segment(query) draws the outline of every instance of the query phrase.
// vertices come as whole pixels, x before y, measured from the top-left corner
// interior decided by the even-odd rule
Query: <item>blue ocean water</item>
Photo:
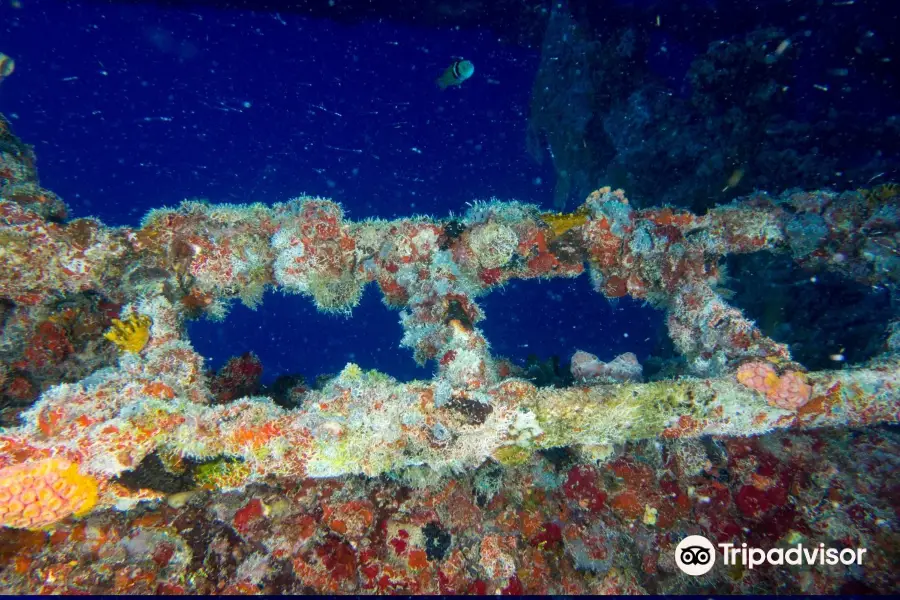
[[[155,207],[176,205],[184,198],[203,198],[215,203],[282,202],[304,194],[331,198],[342,204],[349,218],[462,214],[473,201],[495,197],[552,207],[553,171],[549,161],[540,166],[527,155],[525,141],[530,93],[540,49],[503,44],[490,29],[422,28],[385,21],[343,24],[287,12],[248,12],[201,6],[178,10],[145,3],[102,3],[29,0],[16,9],[4,2],[3,51],[16,57],[15,77],[0,88],[0,109],[12,118],[17,134],[35,145],[42,184],[65,199],[72,217],[94,216],[111,225],[137,226],[145,213]],[[252,350],[263,360],[265,381],[290,372],[310,377],[339,371],[349,360],[402,378],[429,377],[433,369],[416,367],[409,350],[397,347],[402,334],[397,313],[384,307],[372,286],[350,318],[320,314],[305,297],[269,293],[256,313],[237,304],[225,322],[196,321],[190,324],[190,340],[215,369],[232,356]],[[586,276],[573,280],[515,282],[481,300],[487,319],[481,324],[496,353],[523,364],[528,355],[568,357],[580,348],[607,360],[626,350],[645,358],[662,334],[660,313],[625,298],[616,307],[592,291]],[[438,90],[434,80],[459,56],[473,60],[477,74],[458,89]]]

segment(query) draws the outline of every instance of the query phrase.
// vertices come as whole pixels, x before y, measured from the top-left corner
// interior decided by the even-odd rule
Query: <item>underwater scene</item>
[[[0,0],[0,594],[900,594],[900,204],[900,3],[893,0],[132,0]]]

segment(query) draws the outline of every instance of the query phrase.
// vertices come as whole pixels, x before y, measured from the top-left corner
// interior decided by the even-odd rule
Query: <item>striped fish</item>
[[[451,86],[458,86],[464,81],[472,76],[474,72],[474,67],[473,63],[467,60],[457,60],[445,70],[445,71],[436,81],[437,85],[443,90]]]

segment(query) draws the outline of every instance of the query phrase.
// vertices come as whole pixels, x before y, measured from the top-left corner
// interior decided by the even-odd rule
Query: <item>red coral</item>
[[[735,496],[735,502],[739,509],[745,516],[754,518],[758,517],[769,510],[773,506],[766,492],[757,488],[752,485],[744,485]]]
[[[540,531],[531,540],[531,545],[545,549],[557,549],[561,547],[562,543],[562,532],[560,526],[555,523],[550,522],[542,524]]]
[[[618,298],[624,296],[628,293],[627,280],[624,278],[616,276],[610,276],[604,281],[602,290],[605,295],[610,298]]]
[[[67,336],[66,330],[61,326],[50,321],[44,321],[38,327],[23,355],[28,363],[27,368],[41,368],[51,365],[55,365],[63,361],[74,350]]]
[[[610,503],[611,507],[625,518],[631,520],[639,519],[644,513],[644,504],[634,491],[624,491],[613,498]]]
[[[33,401],[37,396],[38,391],[26,377],[20,375],[12,377],[3,390],[4,394],[14,401],[21,403]]]
[[[499,268],[490,268],[486,269],[482,269],[479,274],[479,277],[484,284],[489,286],[499,284],[502,280],[502,270]]]
[[[408,302],[409,296],[409,292],[398,282],[394,278],[382,277],[378,279],[378,284],[388,304],[394,306],[403,306]]]
[[[152,551],[152,560],[160,567],[165,567],[171,560],[175,553],[175,545],[169,542],[162,542]]]
[[[525,591],[524,587],[518,577],[514,575],[510,578],[507,586],[501,590],[501,595],[523,595]]]
[[[323,508],[323,522],[333,531],[340,534],[345,538],[355,540],[360,539],[367,534],[374,521],[374,508],[371,502],[364,500],[354,500],[334,506],[326,504]]]
[[[542,253],[528,261],[527,266],[529,271],[532,276],[537,276],[551,272],[560,264],[556,257],[549,253]]]
[[[633,297],[639,299],[646,298],[649,288],[646,282],[642,278],[637,275],[630,275],[626,282],[627,292]]]
[[[217,402],[226,403],[243,396],[253,395],[258,391],[263,370],[262,363],[254,353],[246,353],[238,357],[232,357],[216,375],[211,383],[210,388]]]
[[[235,528],[242,533],[246,533],[250,528],[252,524],[263,517],[264,513],[262,503],[259,499],[253,498],[247,504],[236,512],[233,521]]]
[[[316,555],[319,557],[331,576],[338,580],[347,580],[355,578],[357,563],[357,557],[355,552],[352,547],[335,537],[329,537],[324,543],[316,549]]]
[[[569,471],[567,479],[563,487],[566,497],[576,502],[582,507],[593,513],[598,513],[606,504],[607,494],[597,486],[597,472],[592,468],[585,465],[579,465],[574,467]]]

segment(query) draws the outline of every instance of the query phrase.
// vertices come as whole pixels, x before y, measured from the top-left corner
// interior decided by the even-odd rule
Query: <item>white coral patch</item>
[[[470,235],[469,244],[476,257],[479,266],[486,269],[503,267],[510,259],[518,247],[518,237],[514,230],[504,225],[494,222],[490,222],[473,230]]]
[[[295,237],[296,231],[290,227],[286,227],[281,229],[272,236],[271,243],[272,247],[281,250],[295,246],[302,246],[299,239]]]
[[[308,271],[299,263],[305,253],[303,243],[290,247],[282,251],[276,259],[274,269],[276,281],[284,288],[299,292],[306,292],[309,288]]]
[[[412,238],[412,242],[420,255],[425,255],[430,253],[437,246],[438,237],[434,230],[430,228],[423,228]]]
[[[70,258],[61,265],[64,270],[74,274],[83,275],[88,273],[89,269],[88,263],[82,258]]]
[[[529,442],[543,433],[542,429],[538,423],[537,416],[529,410],[527,411],[521,411],[517,412],[515,419],[511,425],[509,431],[511,437],[515,438],[518,444],[524,446],[529,445]]]

